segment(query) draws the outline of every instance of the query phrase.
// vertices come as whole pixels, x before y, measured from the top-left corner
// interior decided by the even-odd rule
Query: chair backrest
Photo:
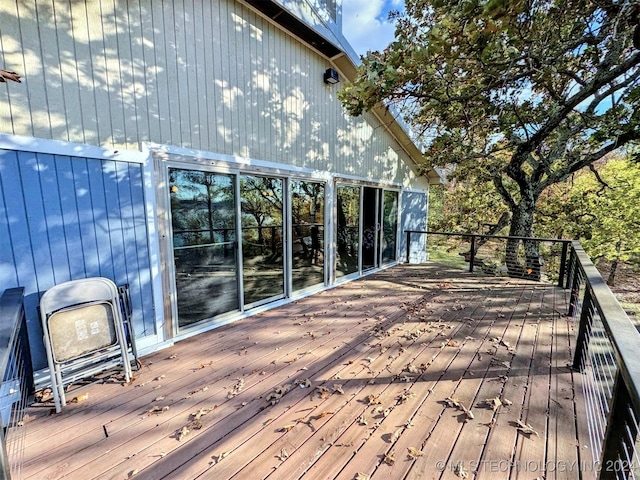
[[[110,279],[101,277],[94,277],[90,278],[74,280],[66,282],[53,286],[43,294],[40,303],[40,307],[43,315],[49,315],[58,310],[75,305],[89,302],[102,301],[117,301],[118,297],[117,287]]]
[[[117,286],[108,278],[97,277],[70,281],[54,286],[43,295],[40,304],[43,321],[46,319],[50,339],[53,358],[58,363],[65,362],[116,344],[118,340],[116,330],[122,322]]]

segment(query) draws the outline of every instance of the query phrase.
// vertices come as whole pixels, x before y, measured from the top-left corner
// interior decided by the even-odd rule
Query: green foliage
[[[382,52],[370,52],[364,57],[357,78],[340,92],[341,101],[351,114],[358,115],[382,100],[403,109],[405,116],[428,146],[425,155],[425,167],[455,165],[454,177],[491,182],[512,214],[511,235],[533,235],[533,211],[542,193],[611,152],[640,138],[640,52],[633,47],[633,33],[637,23],[638,1],[606,0],[595,2],[584,0],[406,0],[406,14],[396,16],[396,40]]]
[[[472,181],[465,182],[451,182],[448,186],[431,187],[431,192],[436,191],[435,196],[436,201],[434,203],[434,193],[430,194],[429,228],[434,231],[449,232],[457,232],[486,233],[491,226],[497,223],[500,217],[507,209],[491,183]]]
[[[580,226],[584,233],[583,242],[585,249],[593,259],[599,259],[628,261],[640,255],[640,165],[621,159],[609,161],[600,171],[600,176],[607,186],[602,185],[593,175],[582,175],[576,181],[576,187],[571,193],[572,203],[583,202],[583,210],[590,214]]]

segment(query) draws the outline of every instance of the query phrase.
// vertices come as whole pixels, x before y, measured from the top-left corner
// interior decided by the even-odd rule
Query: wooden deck
[[[129,386],[117,382],[94,385],[79,392],[80,402],[69,404],[60,415],[50,414],[51,406],[36,406],[29,411],[23,471],[25,479],[192,479],[361,479],[502,478],[579,478],[577,466],[590,456],[578,437],[581,397],[569,367],[573,330],[566,316],[567,292],[545,284],[475,276],[432,264],[392,268],[193,338],[142,359],[144,365]],[[532,426],[528,434],[517,422]]]

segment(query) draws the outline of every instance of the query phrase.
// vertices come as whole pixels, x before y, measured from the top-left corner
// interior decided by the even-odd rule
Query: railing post
[[[583,353],[586,347],[586,343],[589,337],[590,319],[591,321],[590,314],[592,308],[591,289],[586,287],[584,299],[583,298],[581,313],[578,328],[578,332],[573,361],[573,369],[577,371],[582,371],[583,366]]]
[[[411,231],[407,230],[409,231],[406,231],[406,262],[409,263],[410,255],[410,245]]]
[[[561,261],[560,266],[558,283],[558,287],[562,288],[564,284],[564,278],[566,270],[567,251],[568,247],[568,242],[563,242],[562,244]]]
[[[631,450],[638,446],[638,433],[637,426],[629,421],[628,409],[633,405],[631,396],[619,369],[614,382],[613,394],[604,435],[600,460],[599,480],[619,478],[637,478],[640,473],[640,468],[632,454],[629,461],[623,446],[623,442],[625,438],[630,442],[629,449]],[[630,475],[631,471],[635,475]]]
[[[474,269],[475,251],[475,235],[471,234],[471,239],[470,258],[469,273],[473,273]]]
[[[577,260],[576,256],[574,254],[573,259],[573,264],[572,282],[570,294],[570,298],[569,307],[567,315],[572,317],[576,308],[579,295],[579,278]]]
[[[576,260],[575,253],[573,245],[569,253],[568,269],[564,289],[568,289],[575,273],[576,269]]]

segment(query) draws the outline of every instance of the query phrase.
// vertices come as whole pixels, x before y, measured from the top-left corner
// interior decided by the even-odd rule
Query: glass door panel
[[[397,253],[398,211],[398,192],[394,191],[384,191],[382,222],[383,226],[381,252],[383,264],[395,261]]]
[[[337,185],[337,208],[336,251],[336,277],[343,276],[359,271],[359,239],[360,205],[360,188],[355,186]]]
[[[320,183],[293,180],[289,183],[291,187],[292,235],[292,286],[294,291],[324,283],[324,185]]]
[[[234,180],[232,175],[169,168],[171,216],[171,224],[173,235],[173,250],[175,266],[175,284],[177,295],[178,327],[183,327],[239,308],[236,253],[236,220]]]
[[[362,267],[364,271],[378,266],[379,236],[380,225],[379,218],[379,205],[380,189],[368,187],[363,187],[363,209],[362,220],[363,224],[362,243]]]
[[[281,298],[284,294],[283,213],[283,179],[243,175],[240,178],[241,214],[244,297],[245,305],[261,303],[268,299]]]

